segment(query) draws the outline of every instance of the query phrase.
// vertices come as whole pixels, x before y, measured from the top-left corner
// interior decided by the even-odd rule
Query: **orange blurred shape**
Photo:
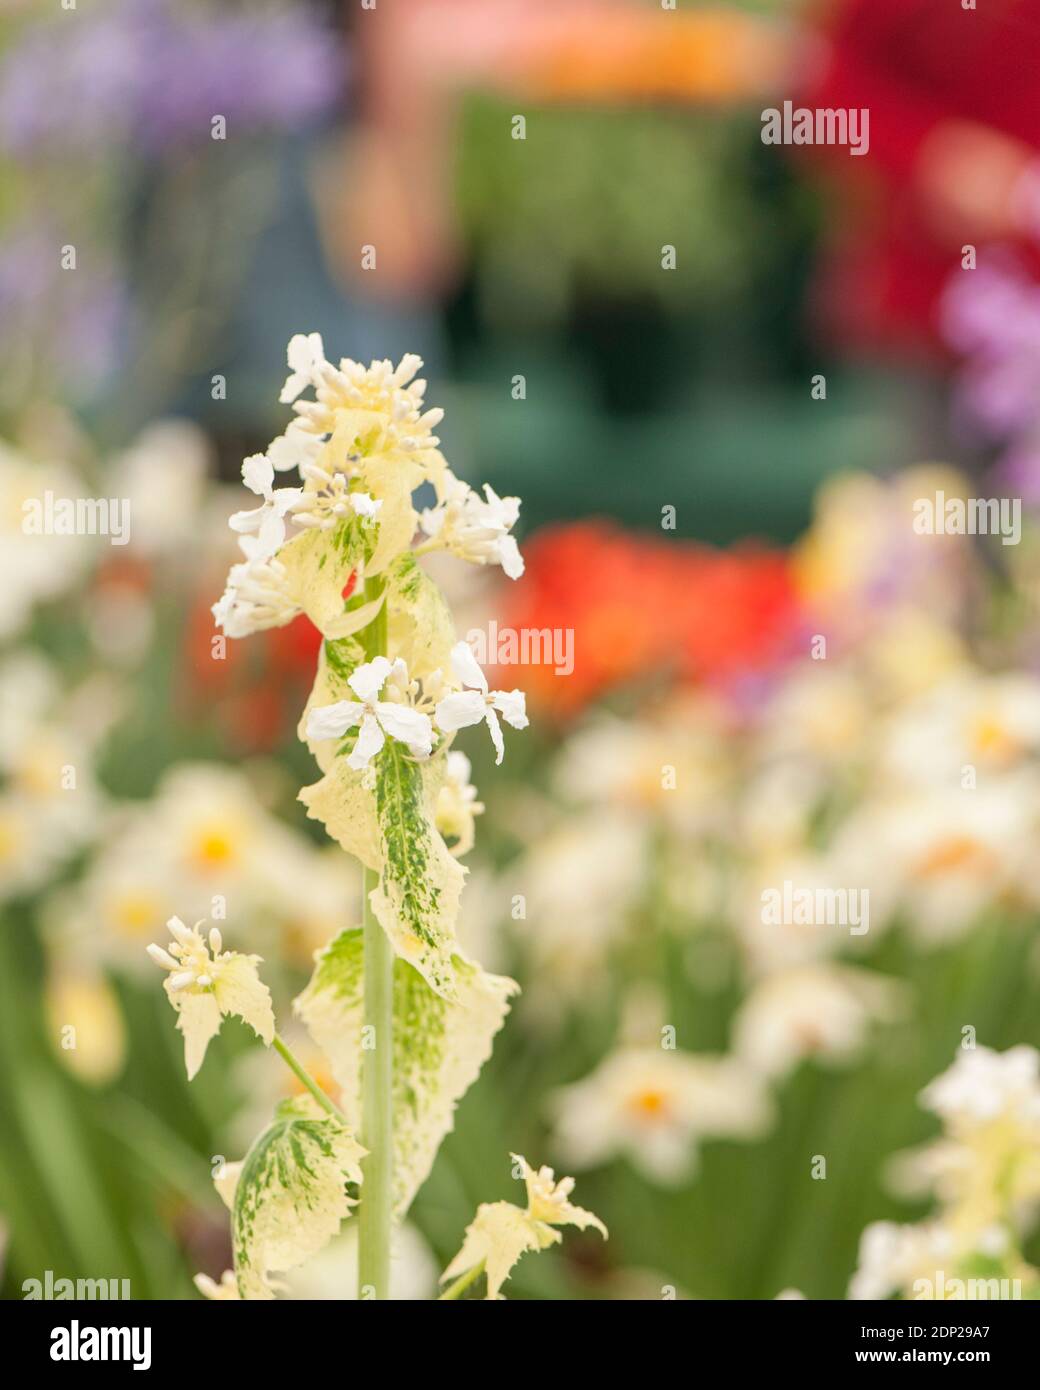
[[[283,627],[255,634],[247,640],[223,639],[213,623],[209,592],[192,606],[187,619],[184,642],[186,659],[181,664],[184,678],[179,692],[178,713],[186,721],[201,720],[215,724],[231,747],[240,752],[266,751],[290,737],[313,682],[322,638],[317,629],[303,615]]]
[[[801,614],[787,554],[747,543],[726,552],[679,539],[670,541],[629,533],[611,522],[600,520],[547,527],[525,544],[525,577],[505,595],[506,607],[498,630],[573,630],[574,670],[560,675],[552,663],[525,665],[522,682],[534,704],[562,716],[573,715],[607,692],[625,686],[720,682],[771,668],[787,657]]]
[[[720,9],[685,15],[674,12],[636,12],[620,7],[595,14],[576,14],[569,25],[559,25],[535,48],[529,49],[510,64],[510,76],[533,96],[541,99],[595,101],[655,99],[679,101],[738,100],[774,88],[791,66],[790,31],[756,17]]]

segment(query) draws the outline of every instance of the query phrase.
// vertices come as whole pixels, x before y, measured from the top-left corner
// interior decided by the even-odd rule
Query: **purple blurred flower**
[[[297,129],[330,107],[342,86],[347,62],[337,36],[301,7],[260,13],[207,11],[196,8],[177,14],[175,0],[116,0],[97,14],[71,11],[26,31],[0,66],[0,141],[9,152],[25,156],[50,147],[59,153],[104,143],[129,145],[148,155],[209,137],[213,116],[225,116],[231,139],[238,130]]]
[[[126,296],[114,266],[99,258],[89,273],[71,276],[61,270],[55,248],[61,240],[53,227],[42,225],[24,226],[5,234],[0,260],[0,351],[17,351],[32,345],[41,352],[40,369],[59,374],[73,390],[87,389],[103,379],[116,363],[119,339],[125,329],[127,310]]]
[[[954,413],[962,424],[982,431],[992,440],[1009,440],[1040,422],[1040,287],[1012,259],[958,272],[946,292],[942,306],[942,326],[947,342],[966,359],[956,385]]]
[[[1000,460],[994,470],[994,477],[1007,495],[1021,498],[1024,504],[1032,509],[1040,508],[1040,432],[1015,443]]]

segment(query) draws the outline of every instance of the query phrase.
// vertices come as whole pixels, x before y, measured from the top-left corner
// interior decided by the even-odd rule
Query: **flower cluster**
[[[308,812],[365,867],[363,925],[335,931],[316,955],[313,977],[293,1006],[335,1079],[335,1100],[276,1035],[270,997],[257,974],[258,957],[225,950],[216,927],[207,938],[172,917],[169,947],[149,946],[148,955],[168,972],[165,987],[184,1036],[189,1077],[196,1073],[224,1015],[237,1014],[287,1061],[306,1093],[284,1102],[240,1164],[229,1165],[216,1184],[231,1211],[235,1266],[221,1280],[199,1279],[200,1293],[218,1299],[275,1297],[279,1277],[319,1252],[335,1234],[357,1199],[377,1205],[370,1230],[403,1218],[452,1123],[455,1106],[481,1070],[517,988],[512,980],[489,974],[463,952],[454,932],[465,872],[458,859],[474,844],[474,817],[482,811],[465,756],[451,746],[458,730],[485,723],[500,764],[504,754],[502,720],[518,731],[528,725],[523,691],[492,690],[469,645],[456,639],[447,604],[418,561],[435,549],[519,577],[524,567],[512,531],[520,512],[518,499],[475,494],[449,471],[433,432],[443,412],[425,407],[419,360],[329,364],[317,333],[292,338],[282,399],[296,417],[266,451],[244,460],[242,478],[259,503],[231,515],[241,554],[212,613],[227,636],[240,637],[306,616],[322,636],[318,672],[298,730],[324,775],[299,795]],[[491,1298],[523,1249],[540,1249],[558,1239],[554,1224],[600,1224],[566,1200],[570,1179],[554,1188],[547,1170],[529,1177],[529,1209],[504,1223],[482,1207],[461,1254],[487,1268]],[[378,1047],[393,1049],[387,1079],[361,1064],[376,979],[392,1015],[377,1025]],[[372,1267],[377,1297],[388,1297],[388,1234],[360,1238],[359,1279]],[[438,502],[419,515],[412,497],[422,484],[432,484]],[[299,482],[276,487],[277,476],[296,470]]]
[[[874,1222],[863,1232],[857,1269],[849,1288],[850,1298],[868,1299],[892,1296],[935,1299],[996,1296],[1034,1298],[1040,1294],[1040,1272],[1024,1263],[1019,1242],[1034,1224],[1040,1199],[1040,1054],[1032,1047],[1018,1046],[1001,1053],[982,1046],[962,1048],[952,1066],[923,1090],[920,1103],[943,1120],[944,1135],[920,1149],[900,1157],[893,1169],[901,1190],[918,1195],[931,1191],[939,1201],[939,1214],[917,1225]]]

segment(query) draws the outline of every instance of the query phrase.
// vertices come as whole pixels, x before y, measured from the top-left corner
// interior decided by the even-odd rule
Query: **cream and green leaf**
[[[349,854],[353,855],[367,868],[378,871],[382,863],[382,844],[373,791],[365,784],[366,773],[352,769],[344,756],[334,756],[328,771],[320,781],[302,789],[297,796],[307,809],[308,816],[323,823],[327,832]]]
[[[456,1105],[475,1080],[491,1052],[493,1038],[503,1025],[516,984],[508,978],[491,975],[458,953],[453,962],[458,991],[456,1002],[449,1002],[433,991],[419,972],[401,958],[394,961],[393,1052],[394,1215],[400,1221],[429,1172],[443,1137],[452,1130]],[[350,1124],[359,1124],[363,1001],[363,934],[359,928],[341,933],[318,957],[313,978],[293,1006],[326,1056],[341,1090],[340,1103]]]
[[[360,1161],[365,1152],[348,1129],[335,1119],[324,1115],[310,1097],[282,1103],[273,1122],[257,1139],[240,1165],[227,1165],[235,1188],[229,1193],[230,1181],[218,1187],[225,1200],[231,1199],[234,1267],[242,1299],[272,1299],[277,1295],[270,1276],[293,1269],[318,1252],[337,1232],[356,1200],[347,1194],[346,1184],[361,1182]]]
[[[435,992],[450,1000],[456,992],[454,928],[466,871],[451,853],[434,824],[434,769],[416,762],[396,740],[389,739],[375,760],[375,805],[381,840],[381,875],[379,885],[369,894],[373,912],[389,937],[397,955],[414,965]]]
[[[405,658],[411,677],[421,680],[437,669],[446,675],[450,672],[450,654],[456,640],[454,622],[446,601],[440,589],[421,568],[411,554],[405,554],[396,561],[386,578],[389,649]]]
[[[334,640],[326,639],[322,644],[314,683],[297,728],[297,735],[306,745],[322,771],[327,773],[336,760],[338,749],[335,741],[324,739],[315,741],[307,738],[306,728],[311,711],[344,700],[356,700],[356,694],[349,685],[349,678],[357,667],[367,659],[361,644],[354,636]]]
[[[343,592],[353,574],[364,562],[374,542],[361,517],[348,517],[333,530],[309,529],[295,537],[278,552],[278,560],[285,567],[287,592],[324,636],[332,639],[345,637],[366,627],[377,615],[382,604],[382,598],[366,603],[344,599]]]
[[[417,515],[412,504],[412,494],[424,480],[424,470],[408,455],[396,450],[371,456],[363,460],[361,477],[363,488],[374,498],[382,502],[373,552],[366,566],[366,575],[379,575],[409,548],[417,526]]]

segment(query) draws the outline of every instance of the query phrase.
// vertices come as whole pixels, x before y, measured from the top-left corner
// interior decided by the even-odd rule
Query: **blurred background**
[[[1040,634],[1036,620],[1040,486],[1040,175],[1036,86],[1040,0],[967,10],[936,0],[660,4],[660,0],[378,0],[378,5],[107,0],[67,10],[5,0],[0,17],[0,1234],[6,1296],[32,1277],[129,1278],[134,1298],[193,1298],[192,1276],[230,1264],[226,1214],[209,1181],[219,1155],[237,1159],[286,1086],[276,1061],[232,1022],[189,1089],[168,1006],[143,951],[173,912],[191,921],[226,894],[228,944],[259,951],[282,1011],[307,978],[313,951],[359,914],[360,877],[294,799],[316,771],[295,734],[320,642],[304,619],[214,654],[211,609],[235,552],[225,517],[240,503],[239,464],[285,426],[278,398],[291,333],[320,331],[331,359],[423,356],[446,455],[461,477],[521,497],[522,581],[444,569],[461,634],[487,623],[574,631],[574,669],[508,668],[528,694],[532,728],[495,771],[480,738],[465,741],[483,803],[460,934],[485,965],[516,976],[524,991],[410,1215],[397,1266],[400,1296],[429,1297],[478,1202],[512,1196],[509,1151],[578,1176],[578,1198],[611,1228],[519,1266],[506,1292],[517,1298],[704,1298],[845,1297],[870,1222],[934,1217],[937,1199],[899,1157],[939,1131],[916,1097],[972,1030],[990,1048],[1039,1043]],[[870,888],[869,934],[762,925],[761,890],[787,880]],[[762,144],[762,111],[785,102],[870,109],[870,150]],[[936,494],[1020,499],[1022,540],[913,533],[912,502]],[[25,535],[22,502],[43,495],[130,498],[130,538]],[[295,1297],[350,1297],[350,1234],[292,1279]],[[1026,1218],[1018,1220],[1024,1258],[1040,1258]]]

